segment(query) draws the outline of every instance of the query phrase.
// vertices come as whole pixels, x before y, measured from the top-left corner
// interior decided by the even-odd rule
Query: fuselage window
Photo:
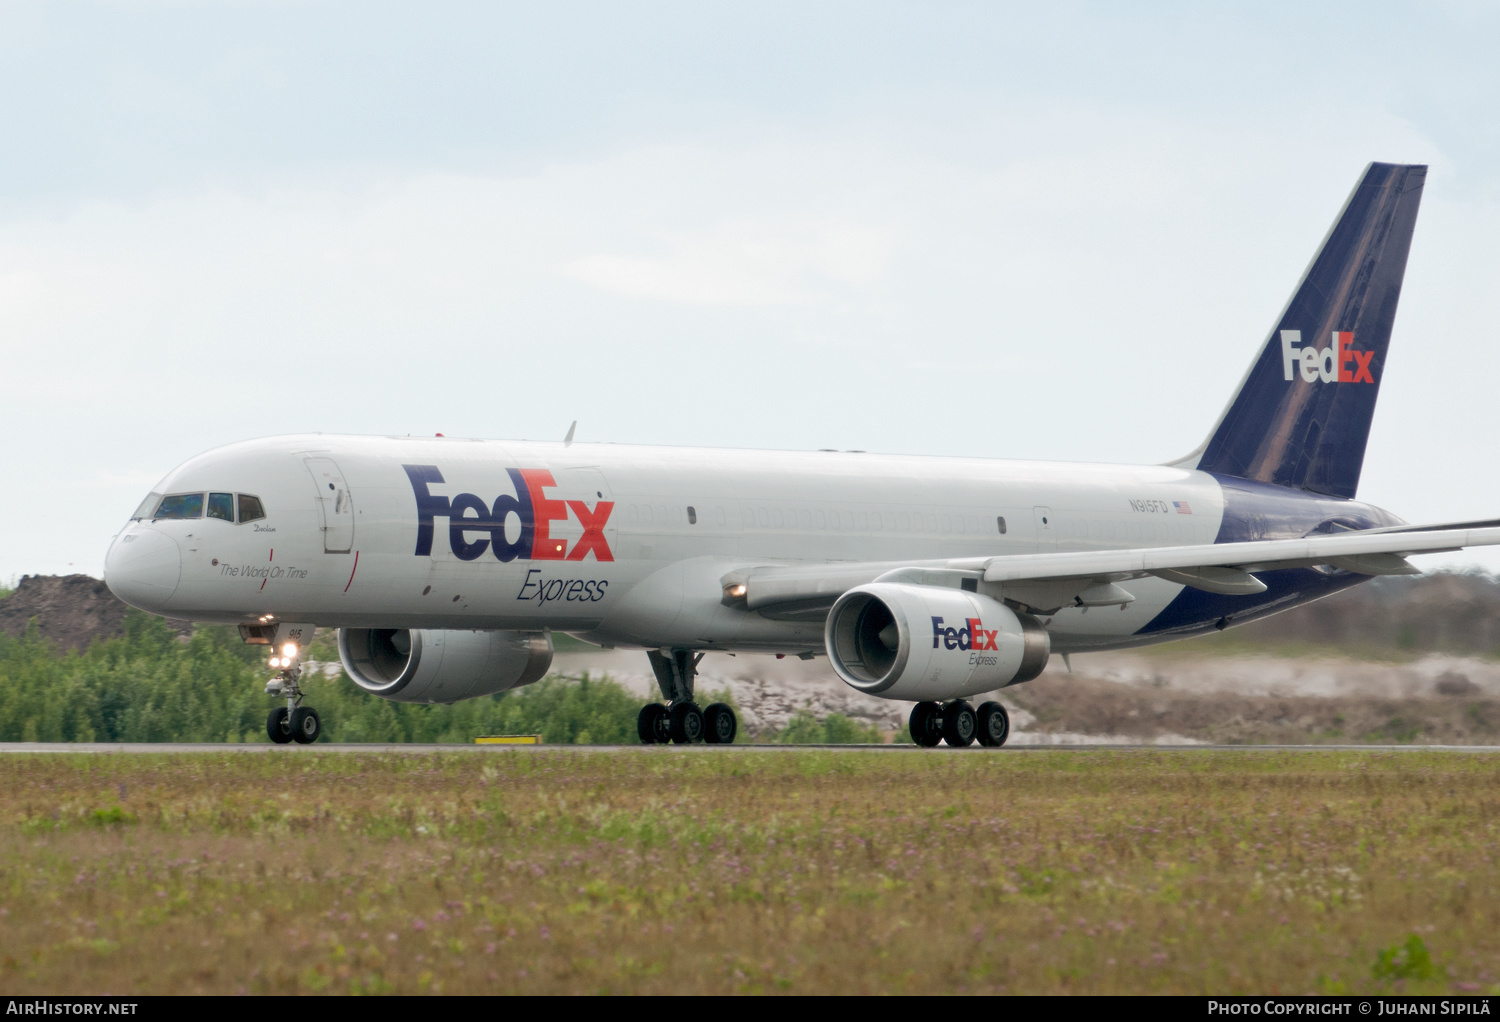
[[[687,514],[688,524],[693,525],[697,525],[697,513],[694,506],[687,506]]]
[[[1004,516],[997,516],[997,524],[999,533],[1002,535],[1006,534],[1007,530],[1006,520],[1005,520]]]
[[[261,499],[259,497],[246,494],[238,494],[239,518],[241,523],[264,519],[266,516]]]
[[[234,499],[231,493],[210,493],[208,497],[207,510],[207,517],[234,522]]]
[[[204,494],[200,493],[167,496],[162,501],[153,517],[157,519],[190,519],[203,517]]]
[[[826,529],[826,514],[824,510],[817,510],[815,515],[816,527],[820,529]]]
[[[132,516],[132,520],[139,519],[150,518],[152,514],[161,498],[161,494],[157,493],[150,493]]]

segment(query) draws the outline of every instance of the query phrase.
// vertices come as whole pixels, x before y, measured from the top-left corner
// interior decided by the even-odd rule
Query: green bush
[[[124,636],[93,644],[87,651],[60,653],[32,627],[19,638],[0,634],[0,741],[99,742],[266,742],[265,717],[276,701],[263,693],[271,671],[263,664],[263,648],[244,646],[233,628],[200,626],[189,641],[180,641],[163,619],[131,610],[126,616]],[[468,742],[480,734],[540,734],[546,743],[634,743],[639,700],[611,680],[549,678],[514,692],[442,706],[391,703],[362,691],[343,675],[333,679],[310,673],[302,680],[307,704],[318,709],[327,742]]]
[[[841,714],[831,714],[820,722],[809,710],[804,709],[796,712],[785,727],[771,739],[778,744],[882,744],[883,738],[881,730],[874,725],[853,720]]]
[[[334,679],[314,678],[303,683],[307,704],[317,708],[324,727],[325,740],[337,742],[403,742],[466,743],[483,734],[539,734],[546,744],[620,744],[637,742],[636,720],[641,701],[611,679],[595,680],[586,675],[576,680],[550,676],[520,690],[446,705],[395,704],[362,691],[344,676]]]
[[[1400,979],[1432,979],[1437,973],[1429,952],[1421,938],[1412,933],[1403,944],[1378,951],[1371,973],[1377,979],[1393,980]]]

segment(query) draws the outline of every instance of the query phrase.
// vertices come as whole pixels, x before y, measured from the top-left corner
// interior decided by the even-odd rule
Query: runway
[[[568,754],[595,752],[660,755],[754,753],[775,755],[800,751],[867,752],[940,755],[1115,751],[1191,752],[1419,752],[1500,753],[1500,746],[1402,745],[1233,745],[1073,744],[1031,745],[989,748],[979,746],[957,749],[944,746],[926,749],[910,745],[713,745],[671,746],[613,745],[470,745],[448,744],[324,744],[304,745],[182,743],[31,743],[0,743],[0,754],[276,754],[294,755],[318,753],[361,754],[503,753]]]

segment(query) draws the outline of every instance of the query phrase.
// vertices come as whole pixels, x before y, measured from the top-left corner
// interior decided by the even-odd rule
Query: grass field
[[[446,992],[1500,992],[1500,755],[1425,752],[947,751],[654,751],[557,750],[422,754],[11,755],[0,758],[0,992]]]

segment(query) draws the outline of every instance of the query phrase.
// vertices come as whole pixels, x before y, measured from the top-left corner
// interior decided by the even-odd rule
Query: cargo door
[[[334,461],[328,458],[310,457],[305,459],[305,463],[314,481],[319,500],[325,553],[348,553],[352,548],[354,532],[354,513],[351,496],[343,475]]]

